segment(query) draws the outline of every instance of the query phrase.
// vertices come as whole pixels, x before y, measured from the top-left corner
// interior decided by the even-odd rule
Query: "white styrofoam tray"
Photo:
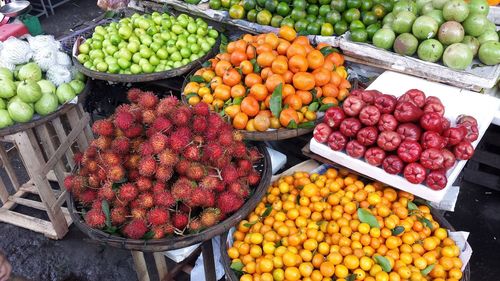
[[[375,80],[368,88],[378,90],[385,94],[391,94],[398,97],[404,94],[407,90],[414,89],[420,89],[428,96],[435,96],[441,99],[445,107],[445,115],[451,122],[451,126],[455,125],[455,120],[458,115],[463,114],[474,116],[478,120],[479,134],[479,138],[472,144],[475,148],[484,134],[491,122],[499,106],[499,100],[492,97],[465,90],[390,71],[386,71]],[[342,152],[332,150],[325,144],[318,143],[313,137],[310,144],[310,150],[315,153],[343,166],[402,190],[409,192],[417,196],[432,202],[440,202],[443,198],[460,173],[466,163],[464,160],[457,162],[447,173],[448,181],[447,185],[444,189],[437,191],[431,189],[422,184],[413,184],[409,182],[403,177],[399,175],[392,175],[387,173],[381,168],[373,166],[360,159],[355,159]]]

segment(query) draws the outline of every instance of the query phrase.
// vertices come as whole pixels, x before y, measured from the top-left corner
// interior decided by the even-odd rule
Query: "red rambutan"
[[[132,88],[128,90],[127,95],[127,99],[131,102],[135,103],[137,102],[139,98],[142,93],[142,91],[140,89],[136,88]]]
[[[233,140],[236,141],[243,141],[244,138],[243,137],[242,133],[236,130],[233,130],[232,132],[233,136]]]
[[[182,105],[171,111],[170,110],[169,116],[172,121],[175,125],[179,127],[184,126],[188,126],[190,122],[191,116],[191,111],[189,107]]]
[[[174,227],[181,230],[183,229],[187,226],[189,222],[189,218],[187,214],[178,212],[172,215],[172,223]]]
[[[205,141],[204,137],[201,135],[194,135],[192,138],[192,142],[198,145],[199,146],[203,145]]]
[[[85,166],[85,161],[89,159],[93,159],[97,156],[97,152],[98,152],[97,148],[93,146],[89,146],[85,152],[82,158],[82,162]]]
[[[139,153],[143,156],[149,156],[153,154],[154,152],[154,150],[152,144],[149,142],[143,142],[139,147]]]
[[[226,129],[221,131],[218,138],[218,142],[221,146],[226,147],[230,146],[233,142],[233,138],[232,131],[228,129]]]
[[[76,152],[73,157],[73,160],[77,166],[81,165],[83,157],[83,153],[79,152]]]
[[[166,191],[166,184],[162,182],[157,181],[153,186],[152,191],[154,194],[159,193]]]
[[[164,224],[168,222],[170,216],[168,211],[162,208],[153,208],[148,212],[147,217],[148,222],[154,226],[156,226]]]
[[[175,96],[170,95],[160,100],[156,108],[156,113],[160,116],[164,116],[166,115],[178,105],[179,101]]]
[[[140,96],[138,100],[138,105],[144,109],[154,109],[156,106],[158,102],[158,98],[154,93],[147,91],[149,92],[143,92]]]
[[[175,200],[171,193],[167,191],[162,191],[164,192],[159,192],[154,194],[154,204],[158,206],[166,207],[167,208],[171,207],[175,205]]]
[[[183,180],[178,180],[172,185],[171,189],[171,193],[173,197],[176,201],[183,201],[185,202],[189,200],[193,191],[193,187],[190,183],[189,181]]]
[[[174,226],[170,223],[168,223],[163,226],[162,225],[163,230],[166,235],[171,234],[173,234],[175,230]]]
[[[90,174],[88,180],[89,186],[92,188],[98,188],[100,185],[100,181],[97,175],[98,174]]]
[[[104,199],[110,201],[114,199],[115,197],[115,193],[113,190],[110,182],[108,182],[104,184],[102,188],[99,189],[98,194],[98,198],[102,200]]]
[[[227,190],[232,192],[238,195],[243,198],[249,197],[250,191],[248,184],[245,183],[241,181],[236,181],[231,183],[230,183],[227,188]]]
[[[91,209],[97,209],[102,210],[102,201],[97,200],[93,202],[91,206]]]
[[[123,132],[126,137],[130,139],[138,137],[143,133],[143,128],[141,125],[137,124],[135,124]]]
[[[142,113],[142,123],[145,124],[151,124],[155,121],[156,117],[154,110],[150,109],[148,110],[144,110]]]
[[[249,150],[248,152],[250,160],[252,163],[258,162],[257,161],[263,157],[263,155],[259,152],[257,148],[254,147],[250,149]]]
[[[140,207],[147,209],[152,208],[154,205],[154,199],[153,194],[149,192],[139,194],[137,199],[140,205]]]
[[[182,155],[188,160],[193,161],[199,161],[201,157],[200,153],[200,149],[195,145],[189,145],[189,146],[185,148]]]
[[[211,161],[214,167],[219,168],[217,169],[222,169],[222,168],[227,166],[230,165],[231,161],[231,156],[229,155],[224,155],[221,157],[216,159],[212,159],[212,161]]]
[[[147,210],[140,207],[132,207],[131,205],[131,210],[130,212],[133,219],[135,219],[146,220],[147,214]],[[137,204],[138,206],[138,203]]]
[[[170,149],[167,148],[158,154],[158,158],[161,165],[173,167],[178,163],[179,159],[178,155]]]
[[[175,167],[176,172],[181,175],[186,175],[188,169],[190,165],[190,163],[188,160],[184,159],[180,159],[177,163]]]
[[[207,127],[207,122],[205,117],[203,116],[195,116],[192,121],[192,127],[194,132],[197,133],[204,133]]]
[[[145,191],[149,190],[153,187],[153,183],[151,179],[147,177],[141,176],[136,180],[135,184],[139,190],[140,191]]]
[[[165,149],[167,145],[168,140],[167,136],[163,135],[163,134],[158,132],[151,136],[149,142],[150,142],[152,147],[155,154],[159,153]]]
[[[113,125],[111,121],[107,119],[103,119],[101,120],[97,120],[92,126],[92,130],[95,134],[103,136],[110,136],[113,134],[114,130]]]
[[[145,156],[147,157],[142,158],[140,162],[139,161],[139,165],[138,169],[140,174],[144,176],[151,176],[155,173],[156,169],[156,162],[154,158],[150,156]]]
[[[117,137],[119,138],[115,138],[111,143],[111,147],[114,152],[121,154],[128,153],[130,148],[130,143],[128,138],[124,137]]]
[[[99,166],[97,170],[97,173],[96,174],[99,180],[99,181],[103,181],[106,180],[107,176],[106,171],[103,167]]]
[[[86,190],[88,184],[87,179],[86,177],[80,176],[74,176],[72,183],[72,188],[71,192],[74,194],[78,196],[80,194],[84,191]]]
[[[237,161],[238,169],[240,169],[246,173],[244,175],[252,170],[253,166],[251,162],[252,161],[250,161],[246,159],[241,159]]]
[[[159,181],[166,182],[172,178],[173,174],[173,168],[169,166],[160,165],[157,169],[155,174],[155,178]]]
[[[81,203],[85,205],[89,205],[93,203],[96,200],[97,196],[97,192],[94,191],[90,189],[86,189],[86,190],[82,192],[78,195],[78,199]]]
[[[113,166],[118,165],[121,163],[122,159],[120,158],[120,154],[109,151],[107,152],[101,153],[101,157],[102,161],[105,166]],[[96,166],[96,168],[95,171],[97,168]]]
[[[231,183],[237,180],[238,178],[238,173],[236,168],[232,165],[228,165],[224,167],[223,166],[221,173],[222,178],[225,183]]]
[[[211,196],[211,191],[207,189],[197,188],[192,190],[193,191],[189,200],[189,201],[186,202],[188,206],[193,207],[201,207],[205,206],[207,197]]]
[[[238,142],[234,142],[232,146],[230,148],[232,156],[239,159],[244,158],[247,156],[247,149],[244,143],[245,142],[239,141]]]
[[[124,201],[122,201],[117,198],[114,200],[113,201],[111,205],[115,207],[127,207],[129,203],[130,202]]]
[[[131,139],[129,140],[130,144],[130,151],[137,152],[139,152],[140,145],[145,142],[145,140],[141,138],[134,138],[136,139]]]
[[[139,163],[141,158],[141,156],[137,154],[130,154],[126,159],[124,163],[125,168],[126,168],[129,170],[133,169],[137,169]]]
[[[116,208],[112,208],[110,214],[111,223],[114,225],[120,225],[124,223],[127,219],[128,213],[126,208],[124,207],[114,207]]]
[[[153,233],[153,239],[160,239],[164,237],[165,235],[164,226],[162,225],[158,225],[160,226],[153,226],[151,230]]]
[[[195,218],[189,222],[188,228],[190,231],[195,233],[199,231],[203,228],[203,226],[199,218]]]
[[[70,192],[72,191],[73,185],[73,181],[75,177],[74,175],[67,175],[69,176],[65,177],[64,182],[64,187]]]
[[[188,168],[186,172],[186,176],[190,179],[196,181],[200,180],[201,179],[206,175],[206,171],[204,167],[198,163],[192,163]]]
[[[138,171],[138,170],[134,168],[134,169],[129,170],[128,173],[127,178],[128,176],[128,180],[132,182],[137,180],[141,176]]]
[[[208,208],[204,209],[200,216],[200,218],[201,222],[204,227],[209,227],[214,225],[218,223],[221,217],[221,210],[217,208]]]
[[[196,104],[193,108],[195,114],[197,115],[204,116],[208,116],[209,114],[210,113],[208,104],[199,102],[201,103]]]
[[[132,239],[139,239],[143,237],[146,233],[148,230],[147,226],[144,220],[140,220],[136,219],[132,220],[129,224],[124,227],[122,231],[125,236]]]
[[[138,193],[138,189],[137,188],[134,184],[130,183],[126,183],[121,185],[119,190],[118,193],[118,198],[122,201],[129,202],[133,200],[137,197]]]
[[[98,162],[92,159],[91,159],[87,161],[85,165],[85,169],[86,167],[88,171],[90,173],[96,172],[97,171],[99,167]],[[119,164],[119,160],[117,163],[112,163],[116,165]]]
[[[181,127],[172,133],[169,139],[169,146],[173,151],[178,152],[182,151],[189,143],[190,142],[191,134],[190,130],[186,127]]]
[[[242,198],[235,194],[229,191],[228,191],[221,193],[218,197],[216,201],[217,206],[221,211],[224,214],[228,214],[233,212],[237,210],[244,204],[244,200]]]
[[[258,184],[260,180],[260,176],[259,172],[254,169],[249,173],[248,178],[248,182],[250,185],[254,185]]]
[[[215,190],[215,189],[220,182],[220,181],[217,177],[208,175],[209,176],[202,177],[204,178],[200,181],[199,186],[200,188],[210,190],[210,191]]]
[[[218,134],[219,134],[219,130],[215,128],[212,127],[208,127],[205,131],[205,139],[208,141],[213,141],[217,140]]]
[[[152,125],[152,128],[158,132],[167,133],[169,133],[173,126],[172,122],[168,119],[162,116],[160,116],[156,118]]]
[[[106,217],[102,210],[100,209],[92,209],[86,213],[85,216],[85,220],[86,224],[90,226],[92,228],[99,228],[97,229],[104,227],[106,222]]]
[[[133,114],[127,111],[121,111],[115,113],[114,121],[114,125],[118,128],[122,130],[125,130],[131,127],[135,121],[135,118]]]
[[[208,117],[208,127],[217,129],[218,130],[225,124],[224,120],[222,118],[219,114],[215,113],[210,113],[210,115]]]
[[[203,155],[203,159],[206,160],[211,160],[213,161],[223,156],[223,151],[222,147],[218,144],[214,142],[210,142],[212,143],[208,143],[204,148]]]
[[[103,136],[99,136],[98,138],[93,140],[91,144],[93,146],[97,148],[102,151],[109,149],[112,143],[112,139],[109,137]]]

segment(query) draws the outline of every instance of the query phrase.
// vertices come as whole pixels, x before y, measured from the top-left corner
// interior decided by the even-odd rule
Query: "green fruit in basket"
[[[355,20],[350,23],[349,28],[350,30],[357,29],[365,29],[365,26],[362,21],[358,20]]]
[[[273,27],[280,27],[281,22],[283,19],[283,17],[279,15],[274,15],[271,20],[271,24],[269,24]]]
[[[415,16],[417,13],[417,7],[416,3],[411,0],[403,0],[396,2],[392,10],[392,12],[396,17],[400,12],[405,11],[413,13]]]
[[[435,37],[436,34],[438,30],[438,24],[435,20],[435,19],[429,16],[424,15],[419,17],[415,20],[415,21],[412,27],[412,32],[415,36],[418,39],[423,40]]]
[[[249,11],[248,10],[247,16],[247,20],[251,22],[256,22],[257,12],[257,10],[253,9]]]
[[[347,10],[343,15],[345,21],[349,23],[355,20],[359,20],[361,16],[359,10],[355,8],[350,8],[352,9]]]
[[[251,11],[249,10],[255,9],[256,5],[257,4],[255,0],[244,0],[243,2],[243,6],[246,11]]]
[[[485,31],[487,24],[488,20],[486,16],[481,14],[473,14],[468,16],[466,20],[462,23],[465,33],[469,35],[477,37],[481,35]]]
[[[468,35],[466,35],[462,41],[461,43],[463,43],[467,45],[471,50],[473,54],[473,56],[476,56],[479,48],[480,46],[479,40],[476,38],[472,36]]]
[[[341,16],[340,13],[334,10],[333,10],[326,14],[325,19],[326,22],[331,24],[334,25],[341,20]]]
[[[438,31],[438,38],[441,43],[445,45],[450,45],[454,43],[458,43],[462,41],[464,37],[464,30],[461,24],[455,21],[448,21],[441,25]]]
[[[276,10],[277,14],[283,17],[285,17],[290,14],[291,10],[289,4],[288,4],[285,2],[279,2],[278,7],[277,5]]]
[[[434,39],[427,39],[422,42],[419,46],[417,52],[418,57],[422,60],[431,62],[435,62],[439,60],[442,56],[443,52],[443,46],[438,40]]]
[[[233,5],[229,10],[229,14],[231,18],[236,19],[243,19],[245,15],[245,9],[240,5]]]
[[[362,3],[362,1],[360,0],[347,0],[346,4],[348,9],[355,8],[356,8],[356,9],[361,7]]]
[[[321,27],[321,32],[320,32],[322,36],[333,36],[334,32],[334,28],[332,24],[327,22],[328,23],[323,23]]]
[[[395,52],[401,55],[411,56],[417,51],[418,41],[415,37],[415,36],[409,33],[405,33],[401,34],[395,39],[393,47]]]
[[[355,42],[366,42],[368,39],[368,35],[367,31],[363,28],[356,28],[350,30],[351,34],[351,40]]]
[[[0,67],[0,80],[9,80],[13,81],[14,80],[14,76],[12,72],[8,69],[4,67]]]
[[[272,15],[269,11],[265,10],[261,10],[263,11],[258,12],[257,17],[257,23],[261,24],[262,25],[269,25],[272,17]]]
[[[14,125],[14,122],[10,116],[8,111],[4,109],[0,109],[0,128],[4,128],[9,126]]]
[[[288,26],[293,28],[295,23],[293,19],[289,16],[288,16],[286,17],[282,20],[282,21],[280,25],[281,27],[284,26]]]
[[[462,43],[456,43],[451,45],[446,48],[443,54],[443,61],[444,65],[449,67],[453,69],[462,70],[466,69],[472,62],[473,56],[472,52],[468,46]]]
[[[209,7],[212,9],[217,10],[221,9],[222,5],[221,0],[210,0],[209,3]]]
[[[363,0],[361,4],[360,10],[361,9],[363,11],[370,11],[372,8],[374,4],[372,0]]]
[[[0,109],[6,109],[7,107],[7,105],[4,99],[0,98]]]
[[[122,26],[118,29],[118,33],[122,38],[127,39],[133,34],[133,31],[131,27],[127,26]]]
[[[483,63],[487,65],[495,65],[500,63],[500,43],[497,41],[487,41],[480,46],[478,53],[479,60]]]
[[[373,36],[372,40],[373,44],[376,47],[388,50],[391,49],[395,39],[396,39],[396,35],[392,29],[386,28],[382,28],[377,31]]]
[[[392,13],[389,13],[383,18],[382,23],[384,25],[389,24],[387,23],[391,24],[393,23],[395,19],[395,15],[391,12]]]
[[[392,23],[392,27],[395,32],[400,34],[405,33],[411,32],[413,24],[416,18],[415,14],[411,12],[407,11],[402,11],[396,15],[394,20]]]
[[[294,0],[292,5],[293,9],[296,9],[305,11],[307,7],[307,2],[304,0]]]
[[[342,35],[348,30],[348,26],[346,22],[343,20],[342,20],[338,22],[334,25],[334,31],[336,35]]]
[[[377,18],[378,19],[382,19],[387,13],[384,7],[380,4],[375,4],[372,9],[372,11]]]
[[[445,20],[452,21],[462,22],[468,17],[469,13],[469,8],[467,4],[462,0],[450,0],[444,5],[443,10],[443,16]]]
[[[331,11],[331,7],[328,5],[322,5],[321,7],[320,5],[319,12],[319,16],[324,17]]]
[[[137,64],[133,64],[130,66],[130,70],[132,74],[138,74],[142,72],[142,70],[141,66],[140,66]]]
[[[377,23],[372,24],[367,27],[366,26],[366,30],[368,35],[368,40],[371,41],[374,35],[381,27],[380,23],[377,22]]]
[[[90,48],[89,44],[85,43],[81,43],[83,44],[80,44],[79,49],[78,47],[79,53],[84,54],[88,54],[90,49]]]
[[[487,16],[489,12],[489,5],[487,1],[485,0],[473,0],[469,2],[469,9],[471,14],[479,14]]]
[[[275,12],[276,9],[279,3],[277,0],[267,0],[265,4],[264,8],[272,13]]]
[[[0,79],[0,98],[10,98],[16,95],[16,88],[17,88],[15,84],[12,80],[8,79]]]
[[[362,15],[362,20],[363,22],[366,26],[377,23],[379,21],[374,13],[369,11],[370,12],[364,12]]]
[[[115,74],[120,72],[122,70],[116,62],[112,62],[114,63],[108,63],[108,67],[107,72]]]
[[[22,123],[30,121],[32,119],[34,112],[34,110],[29,104],[19,100],[15,100],[17,101],[11,102],[8,106],[8,111],[9,115],[13,121],[20,122]]]
[[[103,72],[107,71],[108,67],[108,64],[104,62],[100,62],[95,65],[95,66],[97,70],[98,71]]]
[[[63,83],[57,88],[56,93],[56,95],[60,104],[63,104],[74,99],[76,95],[75,90],[71,87],[69,83]]]
[[[85,83],[83,81],[75,79],[76,80],[73,80],[69,83],[70,85],[74,90],[77,95],[82,92],[85,87]]]
[[[294,25],[295,30],[298,32],[305,32],[309,23],[305,19],[301,19],[297,21],[296,21]]]
[[[83,65],[85,68],[92,69],[93,67],[93,63],[90,61],[88,61],[83,64]]]
[[[308,15],[318,15],[319,13],[319,7],[317,5],[313,4],[311,5],[309,5],[306,10]]]
[[[294,8],[291,12],[291,17],[295,22],[299,20],[304,19],[306,18],[307,14],[304,10]]]
[[[313,23],[317,22],[317,17],[315,15],[309,14],[308,14],[305,19],[307,19],[305,20],[309,23]]]
[[[489,30],[486,30],[482,35],[477,38],[480,44],[482,44],[489,41],[499,41],[499,36],[497,32]]]
[[[91,58],[88,55],[84,54],[79,54],[78,56],[77,54],[77,59],[79,62],[83,64],[89,60]]]
[[[321,26],[317,23],[315,22],[311,22],[313,23],[309,23],[306,29],[306,30],[309,35],[316,35],[320,33]]]
[[[346,1],[344,0],[332,0],[330,4],[331,8],[339,12],[344,12],[346,9]]]
[[[424,15],[429,16],[435,19],[438,24],[438,26],[440,26],[444,23],[444,19],[441,10],[432,10]]]
[[[43,116],[47,115],[56,111],[59,105],[57,96],[55,94],[51,93],[45,93],[47,94],[43,94],[41,98],[35,103],[34,108],[36,113]]]
[[[41,90],[42,94],[51,93],[55,94],[56,90],[56,88],[54,84],[51,81],[47,80],[41,80],[37,82]]]

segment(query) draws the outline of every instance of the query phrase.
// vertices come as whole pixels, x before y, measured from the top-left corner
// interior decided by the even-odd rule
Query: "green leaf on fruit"
[[[236,262],[232,262],[231,266],[229,267],[232,269],[236,271],[242,271],[242,270],[244,266],[244,264],[242,262],[238,261]]]
[[[414,210],[418,210],[418,206],[414,203],[411,201],[409,201],[407,205],[408,210],[412,211]]]
[[[240,105],[243,99],[243,97],[236,97],[238,98],[234,98],[232,104],[235,105]]]
[[[111,227],[111,222],[110,213],[109,202],[108,204],[107,200],[102,200],[101,205],[102,210],[105,215],[106,219],[106,225],[107,227]]]
[[[312,112],[313,112],[317,111],[319,107],[319,103],[317,102],[313,102],[308,106],[308,110]]]
[[[142,238],[142,239],[147,240],[152,239],[154,237],[155,233],[152,231],[147,231],[149,232],[145,233],[143,237]]]
[[[314,88],[310,91],[313,97],[312,102],[317,102],[318,100],[317,94],[317,90]]]
[[[418,220],[422,223],[426,225],[426,226],[430,228],[430,230],[434,230],[432,229],[434,228],[432,222],[426,218],[424,217],[419,217]]]
[[[346,281],[355,281],[356,279],[356,274],[350,274],[346,279]]]
[[[107,233],[111,234],[115,234],[117,232],[118,228],[114,226],[108,226],[103,230]]]
[[[260,73],[261,69],[256,60],[257,59],[253,59],[249,61],[252,63],[253,67],[254,73]]]
[[[319,112],[323,112],[336,105],[332,103],[327,103],[329,104],[324,104],[320,106],[318,110]]]
[[[224,109],[220,111],[219,114],[222,118],[225,114],[225,110]]]
[[[186,101],[189,101],[190,98],[196,96],[198,96],[198,94],[194,93],[190,93],[184,96],[186,96]]]
[[[357,212],[359,220],[364,223],[366,223],[370,225],[370,227],[375,228],[380,228],[379,222],[377,220],[373,214],[372,214],[367,210],[362,208],[358,208]]]
[[[267,205],[265,211],[262,213],[261,218],[266,218],[271,213],[272,209],[272,205]]]
[[[389,261],[386,257],[379,255],[374,255],[374,258],[377,263],[378,264],[382,267],[383,271],[388,272],[390,272],[392,269],[392,267]]]
[[[306,30],[302,30],[298,32],[297,35],[300,36],[305,36],[310,35]]]
[[[393,236],[397,236],[402,233],[404,232],[405,228],[402,226],[397,226],[393,229],[392,230],[392,234]]]
[[[106,11],[103,17],[103,18],[108,19],[112,18],[114,17],[116,13],[113,11]]]
[[[278,240],[275,244],[275,248],[277,248],[281,246],[282,246],[281,240]]]
[[[338,50],[330,46],[326,46],[322,48],[321,47],[320,51],[325,57],[332,53],[337,52],[338,54]]]
[[[432,264],[430,265],[429,265],[425,268],[422,270],[421,269],[421,274],[424,276],[426,276],[434,269],[435,265],[436,264]]]
[[[273,115],[277,117],[279,117],[282,110],[282,89],[283,85],[280,83],[274,90],[271,96],[270,101],[270,109]]]
[[[292,121],[291,119],[287,127],[289,129],[297,129],[298,127],[297,122],[296,124],[295,120],[292,119]]]
[[[221,42],[219,50],[220,48],[220,53],[226,53],[227,51],[228,38],[223,34],[221,32]]]
[[[307,121],[309,122],[300,123],[298,126],[298,128],[302,128],[306,129],[313,128],[315,124],[314,125],[314,121]]]
[[[198,75],[194,75],[190,78],[190,82],[204,83],[205,81],[202,76]]]
[[[256,221],[252,222],[251,222],[243,224],[245,227],[249,228],[256,224],[258,222]]]
[[[202,67],[207,68],[205,67],[210,67],[212,63],[208,60],[202,63]]]

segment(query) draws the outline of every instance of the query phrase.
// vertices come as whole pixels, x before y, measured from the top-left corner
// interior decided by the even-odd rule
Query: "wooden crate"
[[[67,193],[63,186],[64,177],[72,171],[75,165],[73,158],[75,152],[86,149],[93,137],[90,127],[90,116],[83,109],[80,103],[75,105],[67,106],[59,111],[57,115],[46,122],[39,124],[24,124],[22,130],[5,135],[0,136],[0,155],[1,165],[9,177],[0,178],[0,199],[3,205],[0,209],[0,221],[39,232],[52,239],[61,239],[68,231],[68,227],[73,222],[66,208],[61,207],[66,201]],[[20,183],[12,164],[15,152],[22,162],[29,179],[26,183]],[[19,212],[15,210],[16,205],[21,205],[43,211],[47,214],[49,220],[42,219]],[[5,149],[6,143],[10,143],[11,149]],[[38,195],[40,199],[34,199],[30,194]],[[56,183],[52,184],[48,181]]]

